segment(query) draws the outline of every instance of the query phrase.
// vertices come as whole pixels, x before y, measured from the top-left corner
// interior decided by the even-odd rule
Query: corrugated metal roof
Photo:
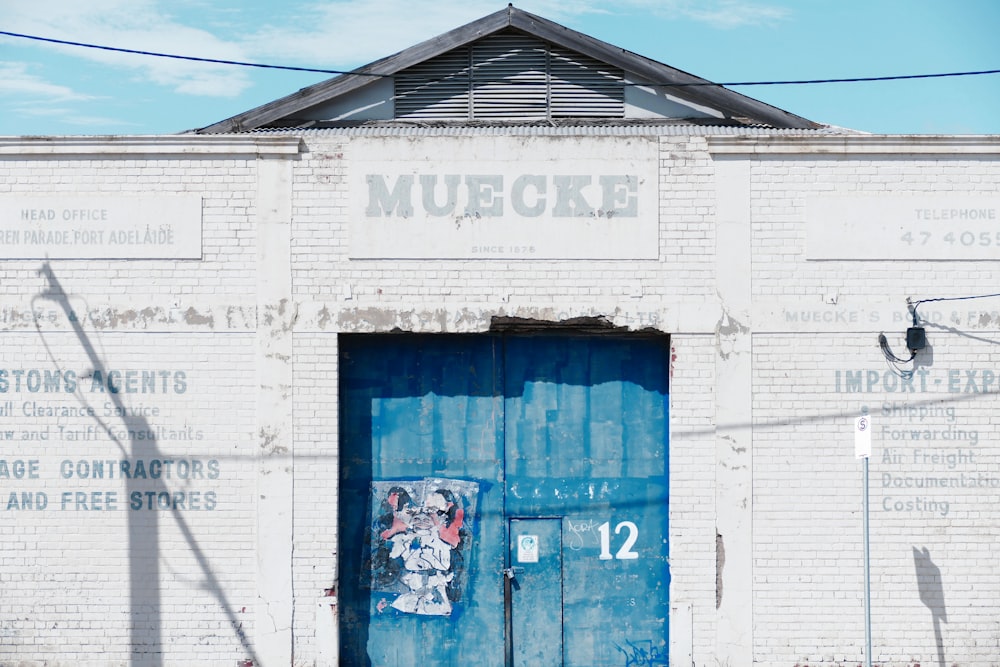
[[[864,133],[831,126],[814,129],[779,129],[763,126],[708,125],[689,123],[655,122],[576,123],[563,125],[541,124],[434,124],[430,123],[410,124],[389,121],[381,123],[370,123],[353,126],[314,128],[265,128],[252,131],[252,134],[275,136],[336,137],[457,136],[768,136],[860,135]]]

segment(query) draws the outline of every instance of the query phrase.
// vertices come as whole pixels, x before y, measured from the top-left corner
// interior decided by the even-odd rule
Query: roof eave
[[[817,129],[825,126],[733,91],[704,79],[589,36],[530,13],[514,10],[511,15],[511,26],[535,35],[539,38],[610,64],[648,81],[666,84],[662,87],[676,86],[670,91],[676,96],[695,103],[717,108],[731,118],[749,118],[770,124],[778,128],[795,129]]]
[[[197,130],[198,134],[241,132],[256,129],[276,120],[323,102],[333,97],[343,95],[371,83],[373,75],[390,76],[400,71],[504,29],[510,25],[511,13],[518,11],[509,7],[389,56],[370,63],[350,72],[319,83],[232,117]]]
[[[729,119],[747,119],[785,129],[817,129],[825,126],[716,85],[711,82],[597,39],[509,5],[504,9],[345,74],[324,81],[227,119],[194,131],[200,134],[243,132],[253,130],[369,84],[374,75],[390,76],[407,68],[510,27],[570,50],[576,51],[619,68],[639,79],[672,88],[670,93],[691,102],[719,109]]]

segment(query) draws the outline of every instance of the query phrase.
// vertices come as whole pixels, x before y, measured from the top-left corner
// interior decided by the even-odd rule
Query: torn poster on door
[[[436,616],[450,616],[454,605],[461,600],[466,578],[466,562],[471,544],[479,486],[477,482],[440,478],[424,478],[415,480],[372,481],[371,577],[372,591],[384,595],[376,607],[379,613],[391,608],[403,613]]]

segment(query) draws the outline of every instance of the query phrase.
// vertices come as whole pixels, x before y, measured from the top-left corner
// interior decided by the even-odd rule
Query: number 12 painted
[[[614,555],[614,559],[627,560],[638,559],[639,555],[633,548],[638,538],[638,527],[631,521],[622,521],[617,524],[614,531],[616,536],[620,534],[624,528],[627,532],[623,543]],[[611,545],[610,522],[606,522],[598,526],[601,548],[599,560],[612,560]]]

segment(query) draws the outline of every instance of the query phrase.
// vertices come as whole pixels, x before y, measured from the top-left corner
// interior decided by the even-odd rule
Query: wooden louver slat
[[[511,34],[492,36],[465,48],[454,50],[403,71],[395,79],[395,117],[403,119],[453,120],[498,119],[536,119],[578,117],[624,117],[624,89],[622,72],[581,54],[559,49],[539,40]]]

